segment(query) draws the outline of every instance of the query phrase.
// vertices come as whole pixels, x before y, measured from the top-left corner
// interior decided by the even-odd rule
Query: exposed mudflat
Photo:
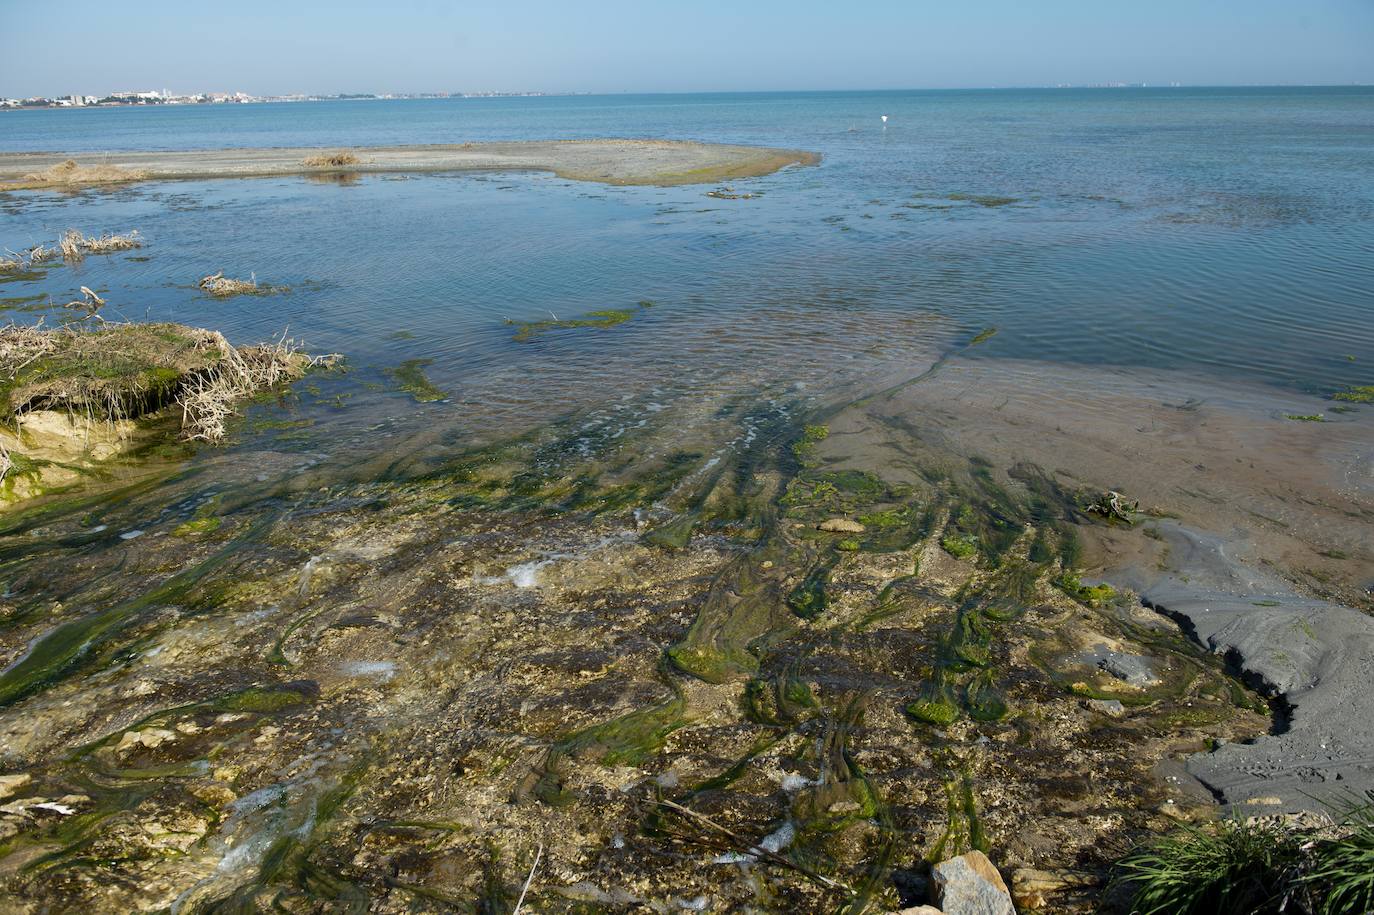
[[[30,187],[46,187],[41,174],[71,158],[82,168],[95,170],[104,184],[120,181],[119,171],[140,180],[227,178],[306,174],[518,170],[550,171],[569,179],[619,185],[675,185],[705,183],[769,174],[790,165],[810,165],[819,161],[817,154],[795,150],[682,141],[605,139],[601,140],[536,141],[366,147],[348,150],[356,160],[344,165],[309,165],[306,160],[336,152],[329,148],[262,148],[217,150],[112,152],[100,154],[32,153],[0,153],[0,190],[7,184]],[[26,176],[41,176],[34,182]]]

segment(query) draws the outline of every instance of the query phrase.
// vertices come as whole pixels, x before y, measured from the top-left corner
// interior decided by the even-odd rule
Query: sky
[[[50,12],[28,0],[0,0],[0,96],[19,97],[155,88],[180,92],[242,91],[254,94],[516,90],[595,92],[648,92],[938,88],[1142,82],[1217,85],[1374,83],[1374,0],[835,0],[613,0],[492,2],[255,0],[209,3],[142,0],[133,4],[68,0]]]

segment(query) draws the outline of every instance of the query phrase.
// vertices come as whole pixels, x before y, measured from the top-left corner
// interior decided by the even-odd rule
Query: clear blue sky
[[[238,0],[234,2],[67,0],[53,7],[27,0],[0,0],[0,95],[19,96],[166,87],[175,91],[238,90],[254,93],[527,89],[601,92],[971,87],[1120,81],[1193,84],[1374,83],[1374,0],[800,0],[625,0],[470,2],[395,0],[384,3]]]

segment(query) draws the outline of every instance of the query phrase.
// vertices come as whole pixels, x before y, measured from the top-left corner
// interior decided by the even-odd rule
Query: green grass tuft
[[[1293,828],[1234,819],[1203,827],[1188,826],[1133,850],[1116,865],[1111,888],[1125,892],[1130,901],[1129,911],[1141,915],[1249,915],[1253,913],[1310,912],[1321,915],[1374,912],[1374,792],[1366,799],[1356,796],[1334,809],[1340,821],[1334,835],[1318,828]]]

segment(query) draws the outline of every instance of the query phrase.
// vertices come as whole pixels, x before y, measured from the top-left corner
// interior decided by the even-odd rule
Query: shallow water
[[[141,257],[92,258],[78,271],[52,270],[36,281],[0,282],[4,298],[65,297],[82,284],[109,291],[110,311],[221,327],[236,341],[291,331],[372,371],[409,357],[434,359],[426,371],[470,411],[526,409],[531,402],[583,408],[605,396],[597,376],[710,380],[724,363],[748,362],[775,379],[791,375],[793,359],[839,361],[892,339],[892,320],[938,318],[955,334],[1000,329],[980,350],[990,356],[1179,367],[1321,391],[1368,382],[1374,328],[1374,93],[1366,89],[876,93],[323,103],[216,108],[19,112],[1,121],[0,150],[385,143],[574,136],[669,136],[796,146],[825,153],[824,164],[739,184],[764,196],[749,200],[707,199],[704,188],[609,188],[537,175],[366,177],[346,186],[299,179],[168,183],[73,195],[15,193],[3,200],[0,245],[18,249],[74,225],[89,231],[138,228],[151,242]],[[569,318],[597,308],[632,308],[644,299],[655,309],[609,332],[555,332],[522,347],[503,322]],[[215,301],[188,289],[200,275],[218,270],[294,287],[288,295]]]

